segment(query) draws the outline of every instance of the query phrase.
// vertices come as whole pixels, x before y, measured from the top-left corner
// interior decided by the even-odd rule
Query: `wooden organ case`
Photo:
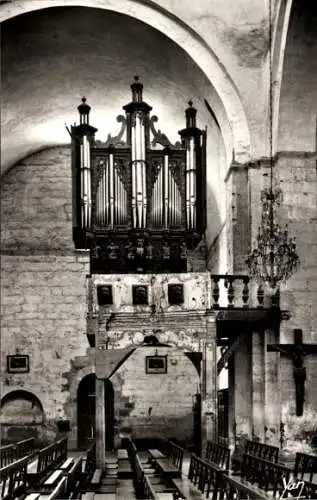
[[[186,111],[186,128],[178,132],[182,140],[173,146],[165,135],[155,129],[156,116],[150,117],[151,107],[142,99],[143,86],[136,76],[131,86],[133,100],[123,107],[125,115],[116,117],[122,128],[117,137],[108,136],[106,143],[94,140],[97,129],[89,124],[90,107],[84,97],[78,108],[81,123],[71,127],[72,147],[73,211],[73,237],[76,249],[91,249],[91,273],[124,273],[187,272],[187,254],[200,243],[205,231],[206,205],[206,131],[196,127],[196,110],[191,101]]]

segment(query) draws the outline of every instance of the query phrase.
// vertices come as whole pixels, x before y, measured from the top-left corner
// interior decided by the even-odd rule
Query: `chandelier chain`
[[[273,29],[272,0],[269,0],[269,7],[268,34],[269,44],[268,59],[269,81],[268,123],[269,151],[269,168],[270,174],[269,187],[262,190],[261,196],[262,208],[262,215],[257,237],[257,246],[249,256],[246,262],[249,268],[251,276],[258,280],[261,283],[266,282],[270,287],[275,288],[280,281],[286,281],[293,273],[297,268],[299,264],[299,260],[296,250],[295,238],[289,238],[288,233],[287,224],[283,230],[276,221],[276,208],[281,205],[282,197],[282,193],[280,189],[274,189],[273,180],[274,155],[273,146],[273,107],[274,103],[273,82]]]

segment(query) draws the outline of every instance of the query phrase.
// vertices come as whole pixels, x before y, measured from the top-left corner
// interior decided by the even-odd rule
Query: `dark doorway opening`
[[[110,450],[114,448],[114,395],[113,386],[110,380],[106,378],[105,383],[105,420],[106,440],[105,438],[106,444],[106,449]]]
[[[95,416],[96,412],[95,391],[95,374],[89,374],[81,380],[77,391],[78,429],[78,446],[81,450],[87,448],[96,435],[95,428]]]
[[[96,436],[96,379],[95,374],[90,374],[83,378],[80,383],[78,388],[77,397],[78,421],[78,447],[85,450]],[[113,449],[114,445],[114,393],[111,381],[105,379],[105,402],[104,400],[105,418],[106,449]]]

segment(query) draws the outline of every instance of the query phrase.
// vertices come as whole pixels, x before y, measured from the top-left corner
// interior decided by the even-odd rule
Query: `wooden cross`
[[[279,352],[287,356],[291,356],[293,364],[293,369],[296,392],[296,416],[303,416],[303,407],[305,392],[306,369],[304,366],[304,357],[309,354],[317,354],[317,344],[307,344],[303,343],[302,329],[294,329],[294,344],[267,344],[267,352]]]

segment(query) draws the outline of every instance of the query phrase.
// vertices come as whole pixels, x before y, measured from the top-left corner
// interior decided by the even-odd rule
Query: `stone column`
[[[280,356],[278,352],[267,352],[266,348],[267,344],[274,344],[278,343],[278,338],[277,329],[266,329],[264,333],[264,340],[265,374],[265,442],[271,445],[280,446],[280,424],[281,420],[280,403],[280,391],[279,368],[279,358]]]
[[[234,354],[228,359],[228,430],[229,446],[231,450],[234,450],[236,442],[235,405],[234,392],[235,385],[234,374]]]
[[[206,319],[206,337],[203,346],[203,351],[202,355],[203,359],[202,368],[202,403],[201,410],[202,412],[201,419],[202,452],[205,452],[207,441],[215,441],[217,437],[217,362],[216,339],[216,325],[215,316],[211,314],[207,314]]]
[[[96,378],[96,455],[97,467],[104,469],[105,463],[105,448],[106,442],[105,431],[106,433],[105,424],[105,384],[103,379]]]
[[[251,334],[245,334],[236,349],[234,356],[234,381],[235,385],[234,389],[235,417],[235,422],[236,438],[239,442],[241,438],[252,438],[252,377],[251,354]],[[239,335],[243,335],[242,331]]]
[[[265,410],[265,381],[264,358],[264,331],[260,332],[253,332],[252,335],[252,411],[253,421],[252,438],[264,442]]]

